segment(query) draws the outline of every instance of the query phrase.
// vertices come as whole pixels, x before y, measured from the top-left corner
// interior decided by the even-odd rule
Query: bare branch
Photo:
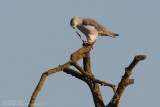
[[[65,68],[63,71],[66,73],[71,75],[83,81],[85,81],[83,74],[80,73],[75,70],[74,70],[70,68]]]
[[[65,64],[56,68],[52,69],[49,70],[43,73],[39,82],[35,90],[34,91],[30,100],[30,102],[28,106],[29,107],[33,107],[34,104],[37,96],[43,85],[45,81],[47,76],[53,73],[55,73],[61,71],[66,68],[70,66],[71,65],[70,62],[70,61]]]
[[[72,62],[76,62],[87,55],[85,54],[90,51],[93,45],[92,43],[92,45],[84,46],[80,49],[72,54],[71,57],[71,61],[70,61],[65,64],[53,69],[51,69],[43,73],[39,82],[35,90],[34,91],[30,100],[30,102],[28,106],[29,107],[33,107],[34,104],[37,96],[43,85],[47,76],[54,73],[61,71],[62,71],[70,66],[71,66],[71,62],[74,63]]]
[[[103,100],[98,84],[105,86],[108,86],[112,88],[114,92],[114,95],[112,99],[108,105],[106,106],[109,107],[118,107],[120,98],[123,92],[127,86],[134,83],[134,79],[130,79],[129,77],[131,74],[133,69],[139,61],[143,60],[147,57],[145,55],[141,55],[135,56],[135,57],[132,63],[126,68],[125,69],[125,74],[123,75],[121,80],[116,91],[115,86],[115,85],[100,80],[95,78],[91,71],[90,56],[90,51],[93,46],[94,42],[92,45],[83,46],[83,47],[72,54],[71,53],[70,61],[69,61],[63,65],[61,65],[53,69],[51,69],[43,73],[39,82],[36,88],[33,93],[29,103],[28,107],[33,107],[34,104],[37,96],[43,85],[47,77],[48,76],[52,74],[57,72],[62,71],[75,77],[87,83],[91,90],[95,105],[95,107],[103,107],[105,106]],[[80,65],[76,62],[78,61],[83,58],[83,69]],[[77,68],[80,72],[77,72],[77,71],[70,68],[68,68],[72,65]]]
[[[94,83],[91,79],[85,78],[87,79],[86,83],[87,83],[91,91],[93,98],[93,102],[94,100],[95,107],[104,107],[105,106],[103,100],[101,92],[99,86],[95,81]],[[90,57],[90,53],[89,52],[85,55],[87,56],[83,58],[83,67],[84,71],[88,73],[89,75],[93,76],[93,75],[91,71],[91,66]]]
[[[119,105],[119,100],[124,91],[127,86],[134,83],[134,79],[129,79],[130,74],[131,75],[133,68],[137,65],[139,61],[143,60],[147,57],[144,55],[139,55],[135,56],[135,57],[131,64],[126,68],[125,69],[125,74],[123,75],[121,80],[116,91],[118,95],[118,96],[117,98],[115,94],[114,96],[110,102],[106,107],[118,107]]]
[[[90,51],[94,43],[91,45],[83,46],[83,47],[72,54],[71,53],[71,58],[69,59],[73,62],[72,63],[79,61],[80,59],[85,57],[88,51],[89,52]]]
[[[85,72],[81,66],[79,66],[79,64],[75,62],[76,63],[72,63],[72,65],[76,67],[81,73],[93,81],[93,82],[98,83],[101,85],[106,86],[110,86],[112,89],[113,85],[114,87],[116,86],[109,83],[107,83],[104,81],[102,81],[98,79],[94,78],[95,77],[90,75],[86,72]]]

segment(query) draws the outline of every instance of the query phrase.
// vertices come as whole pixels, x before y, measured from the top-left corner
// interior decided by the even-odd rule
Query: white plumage
[[[86,37],[88,42],[91,43],[95,42],[98,36],[110,36],[114,38],[116,37],[114,36],[118,36],[120,35],[109,31],[104,27],[94,20],[92,19],[80,17],[75,17],[71,19],[70,24],[73,28],[77,27]]]

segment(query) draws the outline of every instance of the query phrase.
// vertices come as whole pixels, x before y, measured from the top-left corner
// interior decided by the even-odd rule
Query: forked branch
[[[105,86],[108,86],[112,88],[114,92],[114,95],[112,99],[108,105],[106,107],[118,107],[120,98],[123,92],[127,86],[134,83],[134,81],[133,79],[129,79],[129,77],[131,74],[133,69],[139,61],[143,60],[147,57],[143,55],[141,55],[135,56],[135,57],[132,63],[125,69],[125,73],[120,82],[116,91],[115,86],[115,85],[100,80],[95,78],[91,71],[90,56],[90,51],[94,43],[92,45],[84,46],[83,47],[72,54],[71,55],[70,61],[53,69],[51,69],[43,73],[37,86],[33,93],[29,103],[28,107],[33,107],[34,104],[37,96],[43,85],[47,77],[48,76],[52,74],[57,72],[62,71],[75,77],[87,83],[91,91],[93,98],[95,106],[96,107],[105,107],[102,96],[98,84]],[[82,67],[76,62],[78,61],[83,58],[83,67]],[[73,66],[79,71],[77,71],[68,67]]]
[[[33,107],[34,104],[37,96],[43,85],[47,77],[48,76],[52,74],[60,71],[64,71],[65,73],[70,74],[73,76],[74,76],[79,79],[85,81],[88,85],[88,81],[92,82],[95,86],[96,83],[98,83],[105,86],[109,86],[113,88],[114,85],[107,83],[103,81],[99,80],[93,77],[95,76],[91,75],[91,71],[89,72],[88,72],[84,70],[83,69],[83,68],[78,65],[77,61],[78,61],[83,58],[85,59],[90,51],[93,45],[92,43],[92,45],[84,46],[80,49],[75,52],[71,55],[71,60],[66,63],[63,65],[61,65],[53,69],[51,69],[43,73],[39,82],[36,88],[33,93],[29,103],[28,107]],[[75,70],[69,68],[71,65],[75,66],[81,73],[80,73]],[[86,66],[86,69],[89,69],[90,66]],[[99,92],[101,91],[99,90],[98,90]],[[102,101],[103,103],[103,100]]]

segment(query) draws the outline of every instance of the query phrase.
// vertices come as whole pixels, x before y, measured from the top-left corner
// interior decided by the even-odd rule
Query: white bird
[[[115,38],[117,36],[119,36],[119,34],[108,31],[105,27],[101,25],[96,21],[92,19],[88,18],[78,17],[73,17],[70,22],[71,27],[74,28],[76,27],[86,36],[87,40],[86,42],[85,40],[85,44],[91,44],[96,41],[97,37],[100,36],[109,36]]]

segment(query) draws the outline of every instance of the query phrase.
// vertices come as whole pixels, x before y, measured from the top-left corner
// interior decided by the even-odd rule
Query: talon
[[[92,44],[92,41],[88,41],[89,44]]]
[[[83,45],[91,45],[92,43],[92,41],[85,41],[84,40]]]

